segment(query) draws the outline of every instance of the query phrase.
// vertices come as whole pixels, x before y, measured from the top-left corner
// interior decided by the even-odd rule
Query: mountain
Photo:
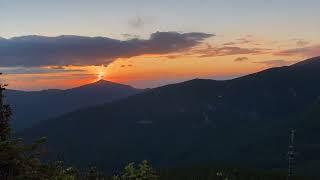
[[[260,72],[231,80],[223,81],[196,79],[153,89],[115,102],[66,114],[58,118],[43,122],[19,135],[28,139],[32,139],[43,136],[48,137],[49,158],[56,158],[57,154],[62,155],[68,162],[82,166],[94,164],[109,171],[128,162],[148,159],[157,166],[171,166],[202,161],[220,161],[247,166],[275,169],[286,167],[286,154],[290,128],[296,128],[298,132],[309,132],[308,136],[313,134],[312,129],[320,129],[320,123],[309,123],[307,113],[319,99],[320,93],[320,56],[289,66],[268,69]],[[314,133],[314,143],[319,143],[319,133]],[[304,146],[307,141],[301,141],[296,146]],[[307,160],[300,163],[308,163]]]
[[[11,105],[14,113],[12,121],[13,128],[15,131],[19,131],[25,128],[28,128],[41,121],[60,116],[60,115],[80,109],[99,105],[126,97],[141,92],[141,90],[125,85],[115,83],[103,80],[101,80],[94,83],[67,90],[48,90],[27,92],[12,90],[7,90],[5,95],[7,100]]]

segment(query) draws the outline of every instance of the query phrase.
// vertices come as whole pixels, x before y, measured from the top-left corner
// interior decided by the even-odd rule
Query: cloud
[[[265,61],[260,61],[254,62],[252,63],[257,63],[265,65],[269,67],[269,66],[271,67],[275,67],[286,66],[296,63],[296,61],[280,60],[269,60]]]
[[[181,57],[181,55],[168,55],[164,57],[167,57],[165,58],[171,59],[175,59]]]
[[[297,40],[296,43],[298,46],[303,47],[309,44],[310,42],[303,40]]]
[[[129,65],[122,65],[119,67],[123,68],[128,67],[132,67],[134,65],[131,64],[127,64]]]
[[[235,39],[237,40],[239,44],[246,44],[254,42],[254,41],[247,38],[237,38],[239,39]]]
[[[88,65],[106,65],[118,58],[127,58],[147,54],[159,54],[159,55],[186,51],[202,43],[202,41],[215,35],[198,32],[185,33],[171,32],[157,32],[152,34],[149,39],[134,39],[122,41],[114,39],[103,37],[67,36],[69,35],[55,37],[35,36],[29,36],[17,37],[0,41],[0,67],[30,67],[53,66],[64,66],[73,65],[77,66]]]
[[[136,16],[130,19],[129,20],[128,22],[130,27],[138,29],[141,28],[143,28],[146,23],[145,19],[143,19],[143,18],[139,16]]]
[[[10,67],[6,68],[0,68],[0,71],[5,74],[39,74],[56,73],[74,72],[82,72],[85,70],[77,69],[66,69],[62,67],[52,67],[48,68],[44,67],[27,67],[29,68],[21,67]]]
[[[234,42],[228,42],[223,44],[223,45],[228,46],[232,46],[237,44]]]
[[[293,38],[295,39],[291,39],[290,41],[294,41],[295,42],[297,46],[302,47],[306,46],[306,45],[310,44],[310,42],[303,39],[297,38]]]
[[[129,34],[125,33],[127,34],[122,34],[123,37],[128,40],[133,39],[138,39],[141,37],[138,35],[133,34]]]
[[[242,37],[241,37],[229,42],[224,43],[223,45],[225,46],[229,46],[244,45],[249,45],[247,44],[254,45],[261,45],[256,38],[252,35],[246,35]]]
[[[249,58],[247,57],[239,57],[233,60],[236,62],[241,62],[249,60]]]
[[[246,45],[251,44],[249,45],[254,45],[258,46],[262,44],[260,43],[256,40],[252,39],[253,38],[248,36],[244,38],[239,38],[233,41],[227,42],[222,45],[227,46],[231,46],[242,45]]]
[[[308,57],[312,57],[319,56],[320,54],[320,45],[313,45],[315,46],[311,46],[298,48],[283,50],[279,51],[274,53],[274,55],[281,56],[295,56]]]
[[[223,56],[232,55],[251,54],[260,54],[265,53],[270,49],[252,48],[245,48],[233,46],[215,47],[213,47],[209,45],[207,45],[207,48],[195,50],[194,53],[196,53],[200,54],[199,57],[208,57]]]
[[[52,69],[61,70],[65,70],[65,67],[61,66],[51,66],[47,68]]]

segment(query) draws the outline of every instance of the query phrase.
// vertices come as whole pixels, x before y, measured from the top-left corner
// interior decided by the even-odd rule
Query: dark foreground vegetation
[[[160,172],[160,179],[163,180],[228,180],[283,180],[287,179],[286,172],[284,171],[269,171],[259,170],[236,168],[219,167],[207,165],[198,165],[182,168],[177,168],[161,171]],[[297,180],[312,179],[306,177],[294,177],[290,180]]]

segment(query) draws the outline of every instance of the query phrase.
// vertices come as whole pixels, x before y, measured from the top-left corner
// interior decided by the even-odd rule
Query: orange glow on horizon
[[[103,79],[110,81],[126,84],[141,88],[152,87],[165,84],[165,82],[177,82],[196,78],[219,79],[228,79],[256,72],[271,67],[267,65],[259,63],[259,61],[276,59],[278,59],[271,54],[249,55],[244,55],[248,60],[241,62],[236,62],[235,59],[242,55],[219,56],[202,58],[190,55],[172,55],[172,57],[161,55],[151,55],[150,54],[129,58],[124,58],[118,59],[106,66],[66,66],[62,67],[63,71],[54,73],[26,74],[13,74],[5,75],[2,79],[9,83],[12,89],[34,90],[49,89],[65,89],[79,86],[97,81]],[[44,67],[48,69],[55,69],[60,67]],[[150,85],[151,81],[158,82],[154,84]]]

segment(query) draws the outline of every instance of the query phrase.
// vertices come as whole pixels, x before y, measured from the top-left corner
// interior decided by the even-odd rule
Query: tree
[[[149,161],[144,160],[136,167],[134,163],[129,163],[124,169],[121,175],[114,176],[113,180],[155,180],[159,179],[158,175],[155,172],[151,167],[148,162]]]
[[[10,134],[9,117],[10,119],[11,114],[11,110],[9,105],[4,104],[4,97],[3,93],[7,85],[3,83],[0,82],[0,140],[3,141],[4,141],[9,138]],[[1,73],[0,73],[1,76],[3,74]]]
[[[41,151],[40,146],[45,142],[46,138],[40,138],[29,145],[24,144],[22,139],[12,137],[10,129],[10,117],[12,113],[10,106],[4,103],[4,97],[3,93],[7,85],[1,82],[0,83],[0,180],[12,180],[20,179],[27,180],[36,180],[51,179],[54,177],[62,177],[64,171],[62,171],[54,165],[41,163],[39,156],[41,155]],[[64,179],[62,178],[55,178],[58,179]]]
[[[0,82],[0,179],[41,179],[40,172],[44,172],[48,169],[40,163],[38,156],[40,155],[39,146],[46,140],[43,138],[41,138],[30,145],[25,145],[21,139],[11,137],[10,120],[10,116],[12,115],[10,106],[4,103],[4,92],[6,88],[7,84]]]

